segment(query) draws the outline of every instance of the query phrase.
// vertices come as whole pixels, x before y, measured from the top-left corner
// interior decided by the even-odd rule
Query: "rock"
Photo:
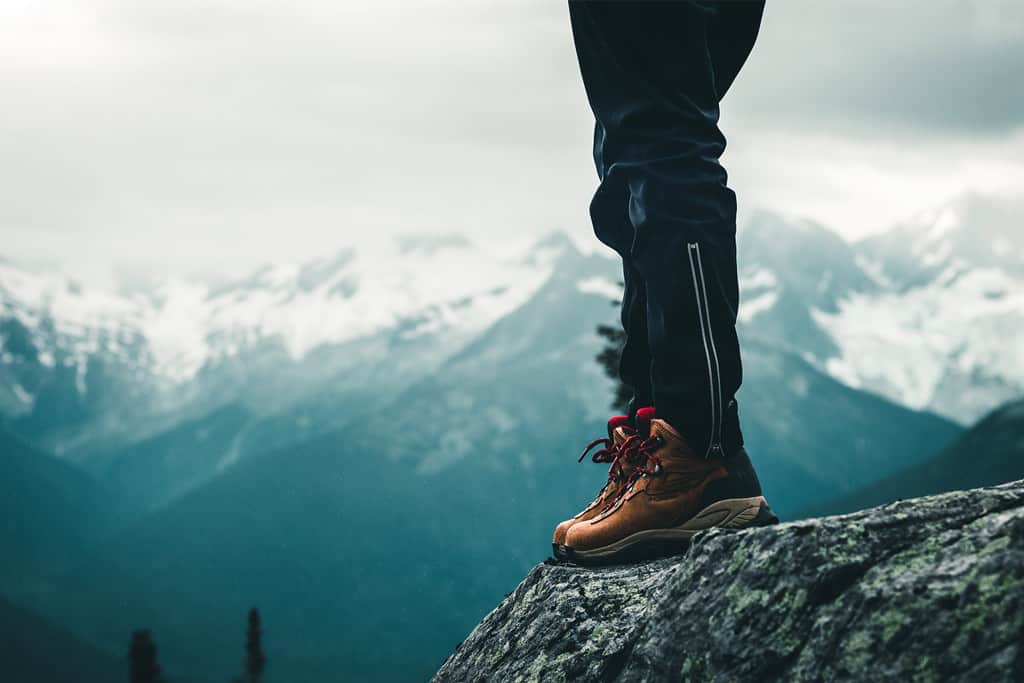
[[[564,565],[539,564],[511,594],[481,622],[439,669],[433,681],[688,681],[955,680],[1024,681],[1024,480],[1009,484],[903,501],[856,513],[743,531],[714,530],[700,535],[682,556],[631,565],[593,569]]]

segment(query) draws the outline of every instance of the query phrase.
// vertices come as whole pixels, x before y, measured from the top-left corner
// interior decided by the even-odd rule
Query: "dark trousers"
[[[625,287],[621,318],[627,338],[620,362],[620,378],[635,391],[630,410],[653,404],[657,412],[706,455],[735,450],[742,442],[734,397],[743,377],[735,325],[739,300],[735,237],[737,204],[719,160],[726,142],[718,127],[719,103],[752,49],[760,24],[764,2],[569,1],[575,43],[585,88],[596,120],[593,154],[601,182],[590,207],[596,237],[622,255]]]

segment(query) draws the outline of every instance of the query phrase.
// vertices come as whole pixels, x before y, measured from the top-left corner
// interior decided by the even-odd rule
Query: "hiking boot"
[[[692,536],[701,531],[714,527],[741,528],[778,523],[764,498],[756,475],[744,449],[740,447],[731,455],[706,459],[695,453],[682,436],[663,420],[653,419],[649,437],[631,448],[638,461],[631,476],[619,489],[619,495],[612,505],[587,520],[574,523],[566,533],[563,552],[571,561],[581,564],[599,564],[671,554],[684,548]]]
[[[552,549],[556,558],[567,559],[563,545],[567,532],[574,524],[592,519],[616,500],[627,482],[631,478],[637,462],[633,456],[634,447],[647,437],[654,414],[654,408],[639,408],[636,419],[637,427],[630,426],[628,416],[613,416],[608,423],[608,437],[594,440],[584,450],[579,459],[580,463],[594,446],[601,444],[603,448],[592,455],[593,462],[610,462],[608,479],[593,501],[583,510],[573,517],[558,524],[555,529],[552,540]]]

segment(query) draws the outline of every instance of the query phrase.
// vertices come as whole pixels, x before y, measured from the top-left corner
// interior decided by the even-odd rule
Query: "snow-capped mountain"
[[[236,398],[279,405],[344,372],[349,390],[371,381],[377,386],[402,386],[418,378],[528,298],[547,279],[563,236],[539,242],[526,258],[499,257],[457,236],[380,240],[305,265],[270,265],[239,281],[214,287],[197,281],[171,280],[151,291],[127,296],[86,290],[59,273],[31,271],[0,261],[0,413],[56,451],[75,451],[128,429],[134,439],[165,424],[160,418],[199,405],[195,413]],[[64,422],[64,429],[53,430],[35,422],[43,420]],[[396,345],[416,348],[416,354],[390,354]]]
[[[217,285],[173,279],[147,290],[121,294],[86,289],[59,273],[31,270],[0,260],[0,420],[41,448],[82,460],[136,443],[186,422],[202,426],[205,416],[230,404],[242,407],[238,415],[253,415],[222,462],[231,463],[247,442],[260,443],[281,429],[265,429],[268,416],[302,413],[304,421],[292,429],[335,427],[359,412],[368,412],[422,380],[542,290],[572,242],[557,232],[519,255],[497,254],[460,236],[385,238],[343,249],[310,264],[272,264],[236,281]],[[964,424],[1024,391],[1024,240],[1014,228],[1019,207],[986,198],[966,197],[869,240],[850,244],[819,225],[758,213],[740,231],[741,335],[794,353],[839,381],[915,409],[933,410]],[[578,296],[615,298],[619,271],[613,259],[574,260],[572,274]]]
[[[1024,277],[1024,234],[1020,229],[1024,208],[1024,200],[997,199],[975,195],[966,195],[896,226],[892,230],[864,240],[858,245],[866,267],[873,270],[882,280],[902,290],[934,281],[952,268],[960,270],[982,268],[1003,271],[1015,278]]]
[[[270,265],[239,281],[215,288],[197,282],[170,280],[147,295],[127,297],[88,291],[58,274],[31,272],[0,263],[0,304],[5,315],[19,319],[29,330],[41,364],[52,367],[60,354],[82,374],[89,355],[100,350],[146,366],[148,372],[176,383],[194,378],[204,366],[237,354],[265,339],[276,339],[292,359],[300,359],[317,346],[340,343],[403,325],[407,337],[446,331],[476,332],[518,305],[546,277],[544,264],[503,261],[475,247],[463,238],[446,236],[432,240],[405,238],[364,250],[345,249],[331,257],[303,265]],[[144,340],[147,352],[141,355],[131,344]]]
[[[908,407],[935,411],[963,424],[971,422],[1003,402],[1024,394],[1024,239],[1016,224],[1023,213],[1020,204],[969,195],[923,215],[886,233],[849,245],[820,227],[807,223],[788,223],[768,214],[758,214],[740,233],[742,301],[740,315],[745,335],[766,339],[793,350],[849,386],[879,394]]]

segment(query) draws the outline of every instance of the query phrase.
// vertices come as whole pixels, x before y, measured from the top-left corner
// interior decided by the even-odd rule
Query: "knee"
[[[628,197],[620,197],[607,191],[603,187],[599,187],[592,199],[590,205],[590,215],[595,235],[600,241],[618,252],[621,256],[625,257],[629,255],[633,239],[633,228],[628,216]]]

